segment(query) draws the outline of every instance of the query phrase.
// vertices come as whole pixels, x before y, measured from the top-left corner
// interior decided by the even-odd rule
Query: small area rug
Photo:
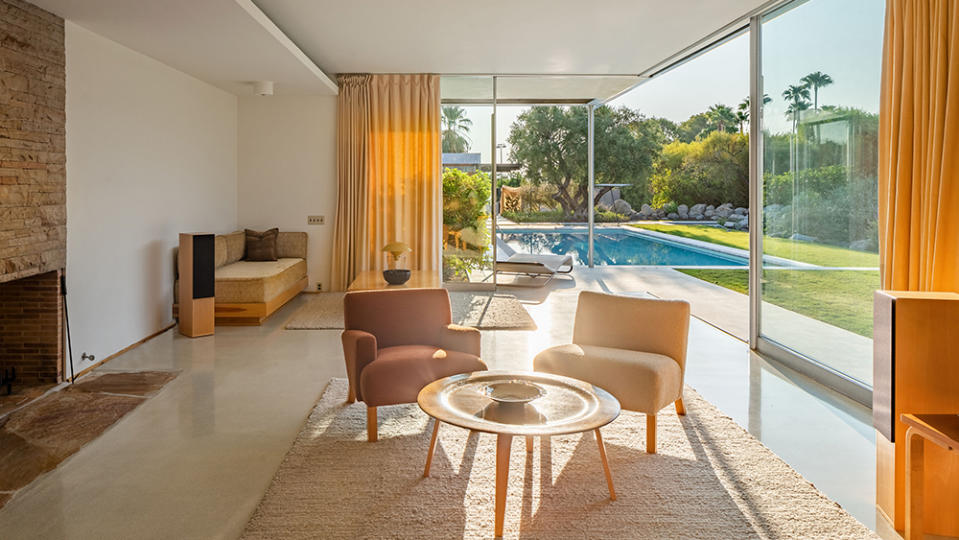
[[[689,388],[685,394],[688,416],[678,417],[670,407],[659,416],[659,454],[645,454],[645,416],[627,411],[602,430],[619,500],[610,502],[596,443],[591,433],[536,440],[532,454],[526,454],[522,436],[513,441],[504,538],[701,539],[787,538],[856,539],[877,537],[729,418]],[[450,425],[442,425],[429,479],[421,477],[432,427],[428,417],[413,405],[380,408],[379,443],[366,443],[364,404],[345,405],[347,382],[333,378],[293,444],[243,534],[245,539],[342,538],[492,538],[494,514],[495,435],[469,433]]]
[[[157,392],[177,376],[179,372],[159,371],[111,372],[84,377],[74,384],[40,398],[0,418],[0,507],[38,476],[53,469]]]
[[[455,324],[486,330],[535,330],[536,326],[533,320],[520,302],[512,295],[487,292],[450,291],[452,319]],[[343,329],[343,293],[319,293],[310,295],[306,304],[298,309],[286,324],[285,329]]]

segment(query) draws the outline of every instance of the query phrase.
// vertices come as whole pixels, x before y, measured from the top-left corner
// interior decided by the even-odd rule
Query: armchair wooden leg
[[[368,442],[377,442],[377,407],[367,407],[367,426]]]
[[[347,398],[346,403],[353,403],[356,401],[356,397],[354,388],[351,382],[349,385],[348,394]]]
[[[647,453],[652,454],[656,453],[656,414],[646,414],[647,426],[647,436],[646,449]]]
[[[686,409],[682,398],[681,398],[677,400],[676,399],[675,406],[677,414],[682,416],[686,415]]]

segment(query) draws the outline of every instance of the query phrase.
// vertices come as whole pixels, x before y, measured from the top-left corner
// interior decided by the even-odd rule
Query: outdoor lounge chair
[[[534,278],[545,277],[545,280],[535,282],[534,286],[544,286],[558,274],[569,274],[573,268],[573,259],[572,255],[535,254],[516,253],[507,243],[497,238],[497,261],[494,268],[495,273],[501,273],[519,275],[524,275]],[[503,284],[507,285],[519,285],[517,284]]]

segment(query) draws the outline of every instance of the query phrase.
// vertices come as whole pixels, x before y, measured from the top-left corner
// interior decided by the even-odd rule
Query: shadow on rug
[[[659,416],[659,454],[645,454],[645,416],[627,411],[602,430],[619,499],[610,502],[596,445],[591,433],[536,440],[533,454],[526,454],[522,437],[514,439],[507,501],[505,538],[722,538],[877,538],[866,528],[735,423],[687,387],[685,397],[688,415],[680,418],[669,409]],[[365,408],[362,403],[345,405],[346,379],[333,379],[308,419],[247,526],[243,538],[492,538],[494,510],[495,435],[469,433],[449,425],[441,426],[430,478],[422,478],[432,421],[414,405],[380,408],[379,443],[365,441]]]
[[[177,376],[178,372],[156,371],[138,372],[110,372],[86,378],[75,384],[36,400],[0,419],[0,508],[18,491],[40,475],[53,469],[150,397],[154,395]]]
[[[450,291],[452,318],[454,324],[473,327],[483,330],[536,330],[535,323],[523,306],[513,295],[487,292]],[[343,297],[345,293],[321,293],[309,295],[307,303],[298,309],[288,321],[285,328],[293,330],[306,329],[343,329]]]

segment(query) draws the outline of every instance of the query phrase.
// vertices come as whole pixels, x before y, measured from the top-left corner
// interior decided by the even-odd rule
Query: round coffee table
[[[456,375],[438,380],[424,387],[418,395],[418,403],[422,410],[435,419],[423,477],[428,477],[440,423],[445,423],[473,431],[497,434],[495,496],[495,536],[502,536],[503,529],[511,443],[514,436],[526,436],[526,452],[532,452],[533,436],[549,436],[594,431],[611,499],[616,499],[612,478],[602,438],[599,429],[616,419],[620,412],[620,405],[616,398],[604,390],[588,383],[567,377],[543,373],[515,371],[485,371]],[[513,381],[537,385],[543,395],[526,403],[505,403],[496,401],[487,395],[488,385]]]

